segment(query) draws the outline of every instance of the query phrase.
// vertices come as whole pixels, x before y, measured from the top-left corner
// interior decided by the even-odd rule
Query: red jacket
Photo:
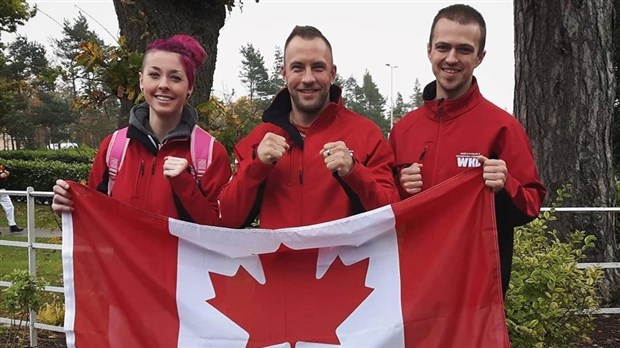
[[[496,217],[505,291],[508,285],[513,246],[513,227],[524,224],[534,219],[538,214],[546,194],[546,190],[539,179],[529,140],[521,124],[510,114],[494,105],[482,96],[474,78],[474,83],[467,93],[458,98],[449,100],[435,100],[436,92],[436,82],[427,85],[424,91],[424,105],[408,114],[394,126],[390,136],[390,143],[394,152],[397,170],[416,162],[423,164],[421,172],[424,190],[473,167],[480,167],[476,157],[482,155],[488,158],[505,160],[508,171],[508,176],[504,189],[495,195]],[[409,196],[400,185],[401,195],[404,199]]]
[[[214,141],[212,162],[197,185],[194,177],[188,170],[170,179],[163,176],[163,163],[166,156],[184,157],[191,163],[189,133],[194,124],[194,116],[189,108],[185,109],[181,124],[167,136],[159,148],[156,140],[143,125],[148,114],[148,107],[143,104],[133,108],[127,136],[130,140],[122,166],[117,176],[111,195],[114,198],[140,208],[165,216],[203,224],[217,225],[219,221],[218,215],[217,196],[223,185],[229,180],[231,173],[227,152],[220,143]],[[106,152],[111,139],[111,134],[101,143],[90,173],[89,186],[107,194],[108,170],[106,163]]]
[[[237,170],[230,183],[225,186],[220,197],[220,209],[223,226],[240,227],[249,224],[259,212],[261,228],[278,228],[308,225],[346,217],[359,212],[373,209],[397,201],[399,196],[392,177],[393,155],[385,138],[378,127],[371,121],[343,107],[339,88],[333,86],[330,95],[332,101],[307,130],[305,140],[289,121],[291,107],[290,94],[285,90],[278,94],[270,107],[264,112],[263,122],[235,146],[235,155],[238,163]],[[349,175],[340,178],[327,170],[320,152],[326,142],[343,141],[353,154],[356,163]],[[285,137],[291,149],[274,165],[264,165],[254,153],[267,131]]]
[[[529,140],[522,126],[514,117],[485,99],[480,93],[477,83],[474,83],[466,94],[454,100],[434,100],[434,83],[425,88],[424,106],[408,114],[394,126],[390,136],[390,143],[395,154],[396,166],[400,168],[415,162],[423,164],[422,173],[423,191],[463,171],[480,166],[476,159],[476,155],[505,160],[509,174],[504,189],[515,207],[526,216],[532,218],[537,216],[546,193],[538,175]],[[433,99],[425,100],[428,95],[433,94]],[[409,196],[401,190],[401,196]]]

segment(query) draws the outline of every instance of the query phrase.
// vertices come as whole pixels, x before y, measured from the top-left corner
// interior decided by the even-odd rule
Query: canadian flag
[[[479,170],[471,170],[404,201],[345,219],[304,227],[274,230],[252,229],[238,230],[198,225],[160,216],[125,205],[78,184],[71,183],[76,211],[63,216],[63,263],[65,287],[65,327],[68,347],[431,347],[509,347],[501,290],[492,192],[484,188]]]

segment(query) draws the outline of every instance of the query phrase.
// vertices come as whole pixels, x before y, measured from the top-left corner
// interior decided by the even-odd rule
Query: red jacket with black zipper
[[[259,214],[261,228],[293,227],[319,223],[345,217],[364,211],[371,210],[398,200],[398,192],[392,176],[393,156],[388,143],[378,127],[371,121],[345,108],[340,97],[341,89],[332,85],[330,92],[330,103],[308,129],[304,137],[289,121],[291,106],[290,94],[285,89],[277,95],[272,104],[264,113],[263,122],[237,144],[234,149],[237,162],[237,170],[220,195],[220,211],[223,225],[231,227],[247,226]],[[341,178],[327,169],[320,151],[327,142],[343,141],[352,152],[355,163],[351,172],[346,176]],[[267,131],[285,137],[290,148],[276,164],[263,164],[256,155],[256,150]]]
[[[511,269],[513,246],[513,227],[528,223],[537,216],[547,192],[540,180],[529,140],[522,126],[515,117],[491,103],[481,95],[475,77],[472,86],[464,95],[454,99],[436,99],[436,81],[426,86],[423,93],[424,105],[406,115],[394,127],[390,135],[390,143],[394,151],[397,170],[416,162],[422,164],[421,174],[423,183],[422,190],[429,188],[464,171],[481,166],[475,157],[482,155],[488,158],[505,160],[508,171],[508,176],[504,188],[495,195],[495,208],[502,275],[502,284],[505,292],[507,288]],[[410,196],[398,185],[403,199]]]
[[[124,157],[122,166],[117,176],[111,193],[111,197],[139,208],[165,216],[201,224],[216,225],[220,222],[217,201],[217,197],[223,185],[229,181],[231,170],[227,153],[224,147],[217,140],[213,143],[211,164],[198,183],[190,170],[184,171],[177,176],[169,179],[163,175],[163,163],[166,156],[185,158],[192,165],[190,149],[190,136],[196,117],[194,109],[187,106],[184,108],[181,120],[176,129],[171,131],[160,144],[147,126],[148,120],[148,105],[145,103],[132,107],[127,135],[130,140]],[[108,135],[100,145],[89,176],[89,186],[107,195],[108,183],[108,168],[106,162],[106,154],[112,135]]]

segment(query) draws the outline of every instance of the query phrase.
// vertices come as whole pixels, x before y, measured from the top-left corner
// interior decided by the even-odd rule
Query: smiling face
[[[437,81],[437,99],[444,98],[453,99],[465,94],[471,85],[474,70],[482,61],[486,52],[480,52],[480,45],[481,31],[479,26],[473,23],[463,24],[442,17],[435,25],[432,36],[432,40],[428,47],[428,56],[431,63],[433,72]]]
[[[297,35],[288,44],[284,53],[284,62],[282,73],[292,100],[293,118],[300,118],[295,121],[301,124],[311,122],[326,108],[329,102],[329,92],[331,83],[336,75],[336,68],[333,64],[332,54],[330,49],[324,41],[320,38],[305,39]]]
[[[164,119],[169,118],[180,118],[185,103],[188,95],[191,91],[185,71],[181,60],[181,56],[177,53],[157,50],[152,50],[145,55],[143,68],[140,74],[140,86],[144,94],[145,99],[150,108],[150,116],[152,116]]]

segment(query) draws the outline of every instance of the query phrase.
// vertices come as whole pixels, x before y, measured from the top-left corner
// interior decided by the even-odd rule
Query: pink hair
[[[159,39],[151,43],[147,48],[146,54],[153,50],[156,50],[177,53],[181,55],[181,59],[188,79],[189,87],[192,88],[194,84],[197,69],[201,66],[207,56],[207,53],[197,40],[191,36],[187,35],[179,34],[166,39]]]

